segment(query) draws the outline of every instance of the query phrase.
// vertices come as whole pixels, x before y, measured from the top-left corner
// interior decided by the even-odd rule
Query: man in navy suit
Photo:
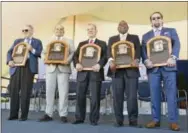
[[[19,107],[19,98],[21,95],[21,114],[20,121],[24,121],[27,120],[29,109],[30,101],[30,97],[32,90],[34,75],[38,73],[38,59],[41,55],[41,52],[43,48],[42,46],[42,42],[38,39],[32,37],[33,33],[33,29],[34,30],[32,25],[27,25],[23,28],[22,32],[24,36],[24,38],[16,39],[13,44],[11,48],[8,50],[7,57],[7,65],[9,65],[10,69],[10,77],[11,75],[10,84],[10,99],[11,97],[10,106],[10,115],[8,119],[9,120],[13,120],[18,119]],[[27,44],[27,48],[29,51],[25,66],[15,66],[14,63],[12,56],[13,50],[15,46],[22,42],[26,42]],[[21,94],[20,96],[20,92],[21,90]]]
[[[163,80],[164,86],[166,93],[168,109],[169,126],[171,130],[173,130],[177,131],[180,129],[177,123],[178,119],[177,100],[177,96],[176,98],[177,93],[176,78],[176,72],[177,70],[176,65],[176,61],[179,56],[180,47],[180,43],[179,38],[175,29],[173,28],[169,28],[163,27],[163,15],[159,12],[155,12],[150,16],[150,20],[152,25],[152,30],[143,35],[142,40],[142,56],[145,66],[146,64],[151,93],[152,112],[153,120],[145,126],[149,128],[159,127],[160,126],[160,122],[161,104],[160,106],[161,100],[161,80]],[[146,45],[148,41],[149,40],[156,36],[166,36],[170,38],[172,43],[172,51],[171,55],[167,61],[166,60],[167,64],[168,65],[159,67],[154,67],[152,62],[148,57],[146,51]]]
[[[137,123],[138,113],[137,92],[138,88],[138,79],[140,75],[138,67],[140,59],[140,44],[139,37],[136,35],[128,33],[129,27],[126,21],[123,20],[119,22],[118,26],[118,30],[119,34],[114,36],[110,37],[108,43],[107,56],[109,64],[108,76],[112,78],[112,79],[113,101],[116,120],[115,126],[118,127],[122,127],[124,122],[123,110],[124,94],[126,94],[127,100],[127,108],[128,112],[129,124],[131,126],[136,126],[139,124]],[[112,53],[111,49],[114,43],[115,43],[121,41],[128,41],[134,44],[135,53],[135,57],[131,64],[134,67],[116,69],[116,64],[113,58],[112,57]]]

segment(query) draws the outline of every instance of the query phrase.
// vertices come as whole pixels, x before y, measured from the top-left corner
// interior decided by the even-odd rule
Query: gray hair
[[[92,23],[88,23],[88,26],[90,26],[90,25],[94,27],[96,31],[97,29],[97,28],[96,24]]]
[[[28,24],[26,26],[30,28],[32,30],[34,30],[34,27],[32,25]]]

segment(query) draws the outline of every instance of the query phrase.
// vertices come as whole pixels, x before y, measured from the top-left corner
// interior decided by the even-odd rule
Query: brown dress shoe
[[[160,127],[160,122],[150,121],[152,122],[149,122],[146,126],[146,128],[153,128]]]
[[[169,127],[170,127],[171,130],[175,131],[179,131],[180,129],[179,125],[175,123],[170,123]]]

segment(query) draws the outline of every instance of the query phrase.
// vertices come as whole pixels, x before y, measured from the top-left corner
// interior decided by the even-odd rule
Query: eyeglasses
[[[157,20],[161,19],[161,17],[153,17],[152,20]]]
[[[24,32],[28,32],[30,30],[26,29],[24,29],[22,30],[23,34]]]

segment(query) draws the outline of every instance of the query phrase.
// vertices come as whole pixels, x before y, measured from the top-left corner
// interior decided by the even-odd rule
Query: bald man
[[[75,48],[74,47],[73,41],[65,37],[64,36],[64,27],[61,25],[56,25],[56,26],[54,30],[54,35],[51,39],[50,42],[57,40],[61,40],[66,42],[69,45],[68,60],[66,65],[60,64],[47,64],[46,67],[46,106],[45,115],[38,121],[50,121],[52,120],[53,112],[54,101],[56,86],[59,92],[59,114],[62,122],[65,123],[69,120],[67,120],[68,110],[68,100],[69,82],[69,77],[71,73],[71,69],[70,64],[72,61],[72,60],[74,53]]]
[[[115,127],[116,126],[118,127],[123,126],[123,123],[124,120],[123,111],[124,93],[126,93],[127,101],[129,124],[131,126],[137,126],[138,108],[137,99],[138,79],[140,75],[139,70],[137,67],[131,68],[126,68],[116,69],[116,65],[114,60],[112,57],[111,48],[114,43],[124,40],[132,42],[134,44],[135,52],[135,58],[132,63],[132,66],[137,66],[139,65],[140,55],[140,43],[139,38],[137,35],[129,34],[128,31],[129,27],[126,21],[123,20],[119,22],[118,29],[119,34],[114,36],[110,37],[108,43],[108,48],[107,55],[110,66],[108,72],[108,76],[113,78],[112,79],[113,97],[114,110],[116,119]]]
[[[97,125],[98,119],[99,121],[100,102],[100,98],[101,86],[102,82],[104,79],[104,71],[103,67],[104,67],[107,61],[106,56],[106,48],[107,50],[106,42],[100,40],[96,37],[97,33],[97,28],[95,24],[88,24],[87,28],[88,38],[88,39],[82,42],[80,42],[74,56],[74,64],[78,72],[77,75],[77,98],[76,111],[76,115],[75,113],[76,121],[72,124],[79,124],[84,123],[85,118],[86,106],[86,94],[88,89],[90,90],[91,94],[91,100],[90,107],[91,105],[90,112],[90,121],[91,125]],[[101,47],[101,53],[100,58],[97,64],[95,64],[92,68],[93,70],[91,71],[83,70],[83,67],[79,62],[80,47],[84,46],[85,45],[89,43],[93,44],[92,43],[96,44]]]

